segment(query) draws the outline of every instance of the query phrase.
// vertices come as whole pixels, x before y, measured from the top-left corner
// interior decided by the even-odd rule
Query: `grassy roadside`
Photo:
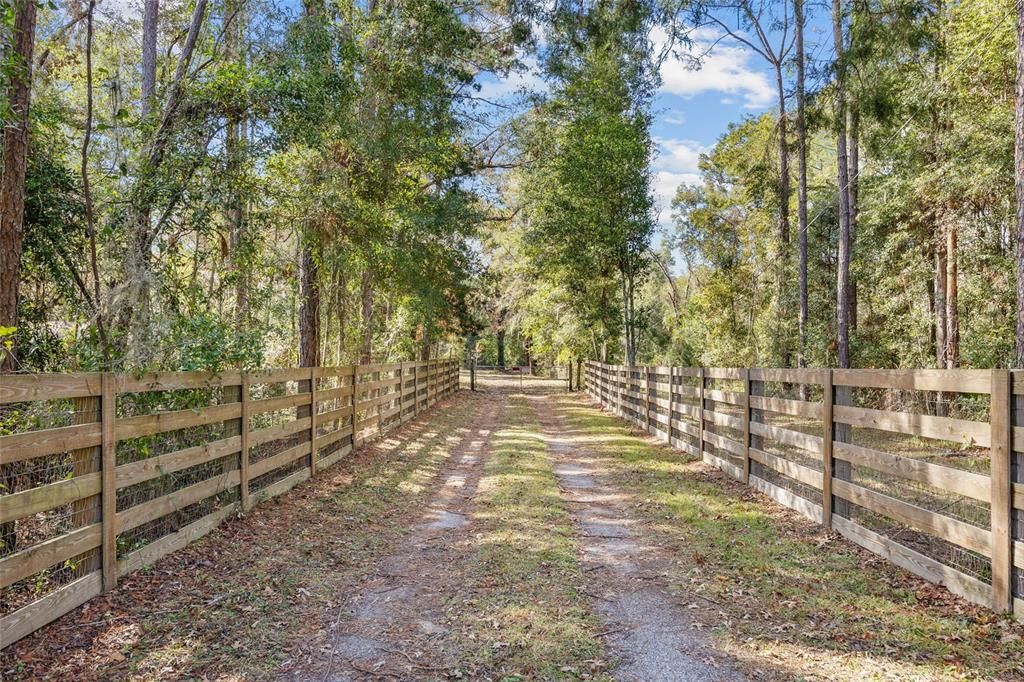
[[[376,559],[392,550],[431,491],[431,481],[471,423],[481,399],[463,393],[397,438],[394,434],[358,452],[289,493],[256,507],[246,518],[232,520],[190,546],[125,579],[112,594],[95,600],[0,653],[0,679],[269,679],[300,666],[308,656],[330,646],[327,629],[341,605]]]
[[[558,396],[558,409],[577,445],[598,455],[620,489],[634,496],[634,513],[645,523],[645,531],[678,560],[669,573],[674,584],[691,603],[695,619],[714,634],[719,647],[748,662],[751,668],[777,671],[778,675],[800,679],[999,680],[1024,679],[1024,626],[964,602],[845,541],[681,453],[634,435],[626,423],[581,403],[576,397]]]
[[[464,588],[451,607],[456,612],[451,615],[463,649],[459,657],[471,678],[487,677],[505,680],[534,679],[602,679],[608,663],[598,636],[602,625],[589,607],[589,599],[577,589],[586,581],[578,560],[578,549],[565,501],[561,498],[550,458],[535,413],[522,396],[511,397],[501,427],[492,437],[490,454],[478,490],[474,520],[477,531],[477,552],[467,567]]]

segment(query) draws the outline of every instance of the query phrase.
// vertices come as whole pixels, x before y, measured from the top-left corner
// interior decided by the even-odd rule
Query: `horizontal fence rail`
[[[335,463],[361,444],[402,424],[459,388],[458,361],[426,361],[404,363],[250,371],[156,373],[139,376],[123,374],[0,375],[0,648],[7,646],[92,598],[115,587],[120,576],[147,565],[201,537],[231,515],[284,492]]]
[[[584,368],[585,389],[605,407],[652,434],[913,573],[974,602],[1024,619],[1024,420],[1024,372],[1005,370],[916,370],[627,367],[589,361]]]

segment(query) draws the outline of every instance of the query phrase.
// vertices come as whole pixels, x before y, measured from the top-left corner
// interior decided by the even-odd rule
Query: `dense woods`
[[[3,15],[3,159],[0,264],[0,313],[6,370],[173,369],[332,364],[476,353],[487,364],[555,363],[578,357],[644,363],[789,366],[990,367],[1020,364],[1024,298],[1021,270],[1024,126],[1014,114],[1024,83],[1016,56],[1021,20],[1011,0],[972,0],[955,3],[910,0],[681,2],[670,0],[535,2],[177,0],[16,2]],[[652,188],[652,118],[665,60],[686,58],[699,70],[704,56],[693,49],[695,31],[712,31],[720,43],[746,49],[771,75],[776,102],[764,113],[738,113],[725,134],[701,156],[699,182],[678,186],[670,216],[658,216]],[[486,88],[518,79],[528,85],[511,96],[491,97]]]

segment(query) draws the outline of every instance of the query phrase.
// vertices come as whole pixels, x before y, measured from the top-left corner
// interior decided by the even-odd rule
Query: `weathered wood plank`
[[[74,530],[70,532],[30,546],[0,559],[0,588],[36,574],[43,570],[60,563],[100,546],[101,542],[101,524],[97,522]]]
[[[261,414],[310,405],[311,401],[311,395],[308,391],[300,393],[257,400],[250,400],[249,405],[250,415]]]
[[[708,379],[718,379],[739,380],[743,378],[743,370],[740,368],[704,368],[704,377]]]
[[[250,380],[246,371],[242,376],[240,392],[241,416],[240,420],[239,473],[239,504],[242,512],[247,512],[251,509],[252,503],[249,494],[249,487],[250,479],[249,470],[251,441]]]
[[[821,457],[823,442],[823,437],[807,434],[783,427],[752,421],[750,427],[753,434],[774,440],[783,444],[801,448],[816,457]]]
[[[848,462],[930,485],[951,492],[985,502],[989,502],[991,484],[988,476],[897,455],[847,443],[837,442],[834,445],[834,456]]]
[[[24,432],[0,437],[0,463],[8,464],[100,445],[101,439],[101,427],[99,422],[87,423],[49,429]]]
[[[119,465],[116,472],[116,484],[119,489],[179,471],[240,452],[242,439],[241,435],[227,438],[140,460]]]
[[[975,603],[987,605],[991,603],[991,587],[944,564],[919,553],[843,517],[833,516],[833,528],[848,539],[912,573],[931,582],[944,586],[952,592]]]
[[[101,373],[78,373],[74,374],[3,375],[0,379],[0,404],[44,400],[58,400],[101,395]]]
[[[826,370],[822,378],[823,391],[822,414],[823,435],[822,440],[822,524],[830,530],[833,526],[833,495],[832,488],[834,469],[834,422],[833,415],[835,400],[834,387],[831,370]]]
[[[858,427],[890,431],[929,438],[984,447],[989,447],[991,443],[990,425],[986,423],[937,416],[902,412],[895,412],[845,405],[835,405],[833,413],[835,421]]]
[[[144,437],[156,434],[241,418],[241,404],[234,402],[200,408],[162,412],[119,419],[115,431],[116,440]]]
[[[824,380],[824,374],[829,370],[801,368],[750,368],[751,379],[757,381],[802,384],[821,384]]]
[[[815,402],[758,396],[751,396],[750,403],[752,407],[759,409],[777,413],[816,419],[822,417],[822,404]]]
[[[329,455],[320,459],[317,464],[317,472],[322,471],[328,468],[337,462],[347,454],[351,452],[352,446],[350,445],[345,445]]]
[[[909,390],[989,394],[991,388],[989,371],[962,369],[957,370],[937,369],[834,369],[833,374],[833,384],[839,386],[878,388],[889,388]]]
[[[731,438],[705,430],[703,436],[703,441],[742,457],[744,454],[744,447],[741,443]]]
[[[250,478],[256,478],[276,469],[283,467],[304,456],[307,456],[311,452],[310,441],[305,441],[274,455],[259,460],[249,465],[249,474]]]
[[[711,389],[705,389],[704,400],[708,400],[742,407],[744,403],[743,393]]]
[[[278,383],[296,381],[301,381],[309,378],[309,368],[282,368],[280,369],[260,369],[249,372],[251,384]]]
[[[117,533],[124,533],[143,524],[189,506],[239,484],[240,475],[238,470],[230,470],[211,478],[178,490],[150,501],[140,504],[118,513],[116,527]]]
[[[351,396],[354,388],[350,385],[343,386],[329,389],[322,389],[317,391],[317,402],[322,403]]]
[[[351,416],[353,409],[351,405],[347,405],[332,410],[320,413],[318,417],[318,423],[321,425],[329,423],[346,417]]]
[[[819,490],[822,488],[823,477],[822,472],[773,454],[754,448],[750,448],[750,458],[770,468],[779,473]]]
[[[116,485],[117,445],[116,379],[113,374],[103,374],[101,385],[101,428],[102,432],[101,445],[101,477],[102,482],[101,513],[101,558],[103,582],[103,591],[108,592],[116,588],[117,582],[116,557],[117,548],[115,523],[117,506]]]
[[[238,503],[233,502],[149,544],[122,557],[118,562],[118,576],[124,576],[131,572],[151,565],[161,558],[181,549],[210,532],[239,509]]]
[[[312,474],[308,468],[303,468],[276,482],[258,491],[258,494],[261,499],[268,499],[284,493],[299,484],[309,479]]]
[[[42,512],[88,497],[101,494],[102,476],[101,472],[95,472],[19,491],[11,494],[0,496],[0,524],[16,520]]]
[[[991,534],[989,530],[943,515],[837,478],[833,480],[833,490],[834,494],[869,510],[889,517],[922,532],[930,534],[987,556],[991,555]]]
[[[679,431],[692,436],[696,438],[700,438],[700,428],[695,424],[676,419],[673,419],[669,422],[671,427]]]
[[[321,449],[343,437],[351,435],[353,432],[352,426],[350,425],[326,433],[317,437],[317,450]]]
[[[4,639],[0,644],[4,646],[16,641],[74,609],[102,592],[102,572],[97,570],[70,583],[44,597],[24,606],[0,619],[0,631]]]
[[[735,480],[740,480],[742,473],[742,469],[728,460],[715,456],[705,450],[698,455],[705,463],[718,469]]]
[[[822,510],[821,506],[802,497],[784,488],[778,486],[755,475],[750,475],[750,486],[771,498],[780,504],[789,508],[816,522],[821,523],[822,519]]]
[[[309,416],[303,418],[294,420],[252,431],[250,431],[249,440],[250,449],[251,448],[276,440],[288,437],[300,432],[308,429],[310,424]]]
[[[743,418],[705,409],[703,413],[703,418],[705,422],[709,422],[717,425],[721,425],[742,431],[745,429]]]
[[[120,374],[116,375],[117,393],[134,393],[154,391],[174,391],[181,390],[215,388],[227,386],[238,386],[241,382],[241,372],[237,370],[226,370],[219,373],[198,371],[192,372],[164,372],[148,373],[141,375]]]

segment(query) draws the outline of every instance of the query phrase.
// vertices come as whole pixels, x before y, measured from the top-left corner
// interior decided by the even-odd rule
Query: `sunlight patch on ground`
[[[607,663],[597,634],[600,626],[585,597],[576,588],[585,581],[578,559],[579,549],[536,416],[523,398],[513,396],[506,411],[505,426],[495,431],[490,454],[478,490],[472,524],[480,529],[475,540],[476,557],[467,574],[467,589],[474,597],[458,618],[469,639],[479,644],[467,654],[508,679],[565,679],[583,675],[602,680]]]
[[[833,680],[951,680],[1018,679],[1024,676],[1023,626],[951,596],[946,590],[918,579],[795,514],[685,454],[636,433],[626,422],[581,403],[586,397],[558,397],[573,436],[610,468],[619,487],[637,496],[636,511],[647,532],[680,558],[670,574],[684,599],[690,599],[696,621],[716,636],[719,646],[756,668],[774,671],[783,675]]]

